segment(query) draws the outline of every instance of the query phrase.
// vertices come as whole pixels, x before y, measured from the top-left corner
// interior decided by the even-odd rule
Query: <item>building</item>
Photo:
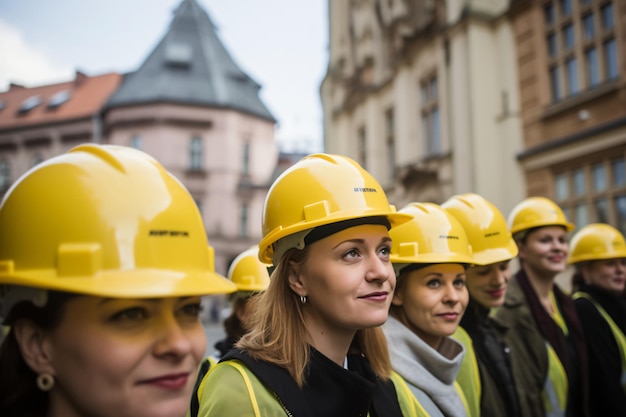
[[[126,74],[108,74],[91,77],[78,72],[75,80],[65,83],[32,88],[14,86],[0,95],[0,190],[3,194],[10,185],[30,167],[48,158],[66,151],[81,142],[96,142],[136,147],[154,156],[187,187],[202,211],[209,241],[216,251],[216,270],[225,275],[230,261],[261,238],[261,216],[264,199],[274,177],[278,159],[278,149],[274,136],[276,120],[259,97],[260,86],[240,69],[223,45],[207,12],[194,0],[182,0],[175,12],[166,34],[136,71]]]
[[[455,193],[478,192],[506,212],[526,195],[522,172],[516,161],[516,155],[522,151],[522,129],[519,107],[519,86],[513,27],[507,16],[508,1],[361,0],[354,2],[329,2],[330,53],[328,70],[321,87],[324,119],[324,141],[326,151],[350,155],[365,166],[383,185],[393,203],[400,207],[411,201],[429,201],[440,203]]]
[[[516,158],[524,173],[527,195],[543,195],[555,199],[578,228],[593,222],[608,222],[626,233],[626,3],[613,0],[553,0],[537,1],[519,0],[513,2],[509,13],[515,32],[517,61],[520,75],[521,109],[525,147]]]

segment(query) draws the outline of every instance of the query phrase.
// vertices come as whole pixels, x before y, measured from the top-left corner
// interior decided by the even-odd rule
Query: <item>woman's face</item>
[[[466,279],[464,267],[460,264],[437,264],[420,269],[412,271],[402,278],[405,282],[401,286],[393,299],[393,304],[402,307],[410,328],[421,338],[432,347],[437,349],[443,337],[453,334],[456,330],[468,303],[469,297],[465,284]]]
[[[485,308],[495,308],[501,306],[504,302],[508,281],[510,277],[509,260],[504,261],[482,266],[477,266],[469,268],[466,273],[467,277],[466,282],[467,288],[472,299]]]
[[[582,271],[585,282],[603,289],[620,295],[624,291],[626,280],[626,258],[611,259],[592,261],[584,265]]]
[[[389,259],[391,243],[387,228],[381,225],[360,225],[340,231],[310,245],[308,256],[302,264],[293,266],[290,281],[293,289],[300,295],[306,295],[309,306],[305,310],[319,330],[326,333],[352,331],[379,326],[387,320],[390,303],[395,286],[395,275]]]
[[[545,226],[530,232],[527,236],[524,242],[520,243],[519,248],[519,257],[522,262],[524,267],[532,270],[542,276],[548,275],[552,277],[566,269],[566,261],[568,250],[567,232],[562,226]]]
[[[55,386],[50,393],[52,415],[59,416],[155,417],[181,417],[185,415],[192,394],[197,368],[204,355],[206,344],[206,335],[199,319],[200,297],[153,299],[112,299],[92,297],[77,297],[67,303],[63,320],[59,327],[45,337],[44,348],[47,352],[55,381]]]

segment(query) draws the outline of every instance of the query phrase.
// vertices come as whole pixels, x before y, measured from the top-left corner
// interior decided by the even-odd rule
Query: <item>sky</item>
[[[137,69],[165,34],[175,9],[182,0],[110,0],[104,1],[82,0],[0,0],[0,92],[7,91],[10,81],[29,87],[72,80],[77,69],[91,75],[115,72],[126,73]],[[328,33],[327,0],[197,0],[209,14],[218,29],[218,35],[237,64],[261,86],[260,97],[278,121],[276,138],[285,150],[307,152],[322,151],[322,116],[319,88],[326,71],[328,58]]]

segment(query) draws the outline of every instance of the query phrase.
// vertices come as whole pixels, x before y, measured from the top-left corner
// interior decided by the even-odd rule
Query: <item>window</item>
[[[550,3],[545,5],[544,9],[545,21],[547,26],[549,26],[555,23],[555,19],[554,6]]]
[[[606,177],[605,168],[603,164],[597,164],[592,167],[593,173],[593,181],[594,191],[602,191],[606,190],[607,184]]]
[[[595,48],[592,48],[586,51],[586,62],[587,78],[587,82],[589,86],[594,86],[600,83],[600,78],[597,57],[597,52]]]
[[[548,49],[548,53],[550,57],[554,57],[556,56],[558,52],[557,39],[556,34],[552,33],[552,34],[548,35],[547,40]]]
[[[595,31],[594,28],[594,16],[593,14],[589,14],[583,17],[584,37],[585,41],[593,39]]]
[[[245,175],[249,175],[250,161],[250,144],[248,143],[244,143],[243,149],[242,162],[242,174]]]
[[[8,161],[6,160],[0,160],[0,192],[5,192],[9,187],[11,183],[10,176],[10,165]]]
[[[21,105],[18,111],[18,113],[26,113],[40,105],[42,100],[41,101],[41,96],[37,95],[36,96],[32,96],[25,100],[24,101]]]
[[[573,183],[574,189],[574,193],[576,196],[580,196],[585,194],[585,178],[583,169],[576,169],[578,170],[574,171],[573,177],[574,185]]]
[[[197,136],[191,137],[191,140],[189,149],[190,153],[190,167],[189,167],[191,171],[199,171],[203,169],[203,143],[201,138]]]
[[[561,6],[560,10],[561,10],[562,17],[566,17],[572,14],[572,5],[571,0],[560,0]]]
[[[621,187],[626,185],[626,165],[624,159],[617,159],[612,161],[612,181],[613,185],[617,187]]]
[[[580,204],[575,207],[574,216],[574,224],[579,228],[590,223],[588,214],[587,210],[587,206],[583,204]]]
[[[578,88],[578,79],[576,63],[576,58],[569,58],[566,63],[567,77],[567,81],[568,93],[571,95],[575,94],[579,91]]]
[[[242,204],[240,208],[239,234],[239,236],[244,238],[248,236],[248,205],[246,204]]]
[[[601,222],[608,223],[609,219],[608,206],[608,202],[605,198],[601,198],[597,200],[596,199],[595,206],[596,222]]]
[[[576,0],[576,4],[571,0],[544,0],[543,10],[545,19],[544,34],[546,41],[547,67],[547,75],[550,85],[551,101],[556,102],[584,91],[598,87],[605,82],[618,78],[620,74],[619,62],[624,49],[622,39],[616,34],[613,0],[593,1]]]
[[[613,14],[613,8],[611,3],[609,3],[603,6],[602,6],[601,10],[603,29],[606,30],[604,31],[613,29],[614,25]]]
[[[394,122],[394,113],[393,109],[388,109],[385,113],[385,121],[387,157],[388,169],[388,174],[390,179],[393,179],[395,176],[396,162],[395,153],[396,152],[395,145],[395,140],[394,133],[395,129]]]
[[[554,189],[555,201],[561,206],[578,228],[593,222],[604,222],[616,226],[622,233],[626,233],[626,149],[607,151],[605,159],[598,155],[596,160],[573,169],[569,168],[554,173]]]
[[[194,201],[197,206],[201,216],[204,217],[203,214],[203,208],[202,201],[200,198],[194,197]]]
[[[31,161],[31,167],[34,167],[44,161],[44,159],[42,155],[38,153],[36,153],[32,156]]]
[[[572,49],[574,46],[575,41],[574,34],[574,29],[572,24],[567,24],[563,29],[563,45],[565,50]]]
[[[421,114],[422,128],[424,144],[424,151],[426,155],[435,155],[441,153],[440,122],[438,96],[438,84],[436,76],[432,76],[420,82]]]
[[[556,188],[556,196],[557,200],[564,200],[568,198],[569,194],[567,179],[566,175],[562,174],[560,174],[555,177],[556,179],[555,190]]]
[[[550,69],[550,78],[551,92],[553,101],[557,101],[561,99],[560,85],[559,68],[555,66]]]
[[[66,102],[71,98],[71,94],[69,90],[65,90],[55,93],[48,103],[48,109],[53,109],[57,108]]]
[[[144,149],[143,148],[142,140],[141,136],[137,135],[134,135],[131,139],[130,143],[130,147],[140,150]]]
[[[620,196],[615,198],[614,204],[616,208],[616,216],[617,218],[615,223],[617,227],[621,232],[621,233],[626,235],[626,195]]]
[[[616,42],[615,39],[609,39],[603,45],[604,49],[604,53],[606,73],[606,78],[609,80],[617,78],[619,76],[617,56]]]

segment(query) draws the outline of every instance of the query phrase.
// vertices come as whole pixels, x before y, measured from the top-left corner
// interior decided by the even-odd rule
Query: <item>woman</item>
[[[589,353],[589,369],[590,411],[592,416],[626,416],[626,303],[621,296],[624,290],[626,281],[626,243],[623,235],[615,228],[607,224],[595,223],[583,227],[573,236],[568,262],[576,267],[576,273],[582,283],[578,292],[574,294],[574,304],[584,331]]]
[[[231,314],[223,322],[226,337],[216,343],[214,347],[217,349],[216,358],[220,358],[230,351],[235,343],[247,332],[243,324],[251,313],[250,300],[267,289],[270,281],[268,269],[269,265],[262,263],[258,258],[258,246],[255,245],[239,254],[233,261],[228,271],[228,277],[237,287],[237,291],[230,295],[231,306]]]
[[[77,147],[36,167],[23,176],[7,193],[0,206],[0,289],[3,308],[0,315],[11,328],[0,349],[0,416],[59,417],[105,416],[110,417],[183,417],[188,408],[197,369],[206,347],[205,333],[198,316],[201,295],[234,292],[234,284],[214,272],[212,249],[208,246],[200,213],[188,191],[154,159],[132,148],[91,144]]]
[[[388,381],[390,367],[384,338],[378,326],[385,322],[396,281],[389,259],[390,242],[388,228],[408,220],[410,216],[396,213],[376,180],[351,159],[337,155],[315,154],[304,158],[285,171],[270,188],[263,210],[263,238],[259,245],[259,260],[276,265],[268,289],[255,300],[248,333],[243,336],[232,351],[209,371],[203,389],[199,416],[366,416],[400,416],[401,412],[393,385]]]
[[[268,269],[269,265],[260,262],[258,255],[258,246],[255,245],[239,254],[233,261],[228,271],[228,277],[237,287],[237,291],[229,295],[232,307],[231,313],[223,322],[226,337],[213,345],[217,350],[214,354],[207,357],[201,362],[191,402],[189,416],[197,417],[207,371],[233,348],[234,344],[247,332],[244,324],[252,313],[251,300],[267,289],[270,281]]]
[[[509,282],[504,304],[498,310],[494,319],[506,329],[506,340],[511,348],[512,368],[520,401],[528,405],[532,416],[561,416],[576,417],[587,416],[587,353],[581,327],[571,300],[555,283],[556,276],[565,270],[568,251],[568,232],[575,228],[567,220],[561,209],[552,201],[543,197],[530,197],[517,204],[509,214],[508,223],[519,250],[518,256],[521,269]]]
[[[413,220],[389,231],[393,242],[391,259],[398,281],[390,312],[390,317],[384,328],[389,347],[393,369],[401,377],[400,386],[404,382],[410,389],[423,414],[432,417],[463,417],[469,415],[468,405],[463,393],[455,382],[464,354],[464,347],[450,336],[455,332],[467,305],[469,297],[465,285],[465,268],[472,263],[471,251],[463,228],[455,219],[438,205],[431,203],[411,203],[398,212],[415,216]]]
[[[468,349],[472,348],[478,363],[480,382],[480,416],[485,417],[507,416],[512,417],[526,416],[531,417],[530,412],[522,413],[524,405],[519,401],[516,390],[515,378],[511,369],[508,346],[503,341],[500,328],[490,318],[490,312],[503,304],[510,276],[509,261],[518,255],[518,249],[508,228],[504,216],[493,204],[478,194],[469,193],[454,196],[442,204],[443,208],[455,217],[462,225],[468,237],[472,250],[474,265],[466,271],[466,284],[469,294],[469,305],[460,324],[470,337]],[[458,379],[466,392],[471,389],[466,382],[470,377]],[[461,375],[466,370],[462,368]]]

